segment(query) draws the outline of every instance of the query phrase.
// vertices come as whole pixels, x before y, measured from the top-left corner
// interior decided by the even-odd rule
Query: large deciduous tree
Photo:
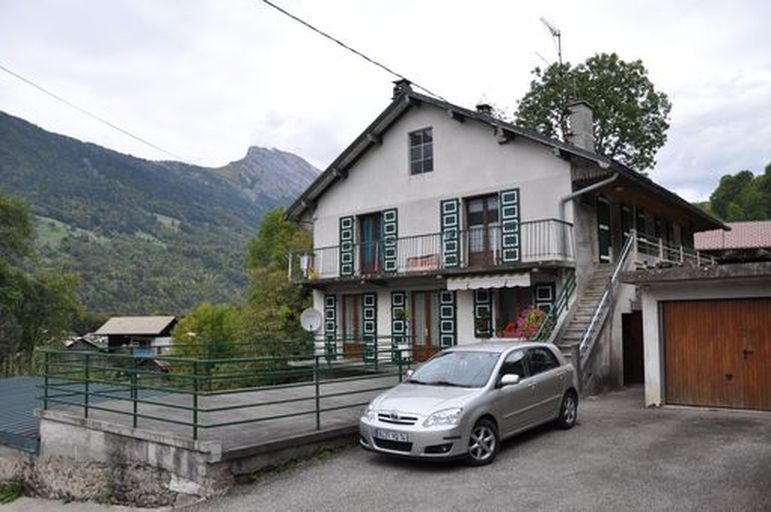
[[[601,53],[591,57],[583,63],[573,66],[569,63],[553,64],[545,69],[534,68],[530,89],[519,102],[516,117],[516,123],[549,136],[567,140],[569,130],[566,107],[574,100],[584,100],[592,106],[594,114],[593,134],[595,139],[595,149],[598,153],[617,160],[639,171],[651,168],[655,165],[655,155],[666,141],[671,104],[666,94],[656,89],[648,77],[648,72],[640,60],[625,62],[614,53]]]
[[[710,197],[709,210],[719,217],[727,221],[740,221],[763,220],[771,219],[771,162],[765,168],[765,174],[756,176],[749,170],[740,171],[733,175],[729,174],[722,176],[718,186]]]

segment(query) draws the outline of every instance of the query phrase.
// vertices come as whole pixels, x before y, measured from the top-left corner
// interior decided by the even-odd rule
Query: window
[[[410,175],[416,175],[433,171],[433,141],[431,128],[426,128],[409,134],[410,158]]]
[[[535,375],[558,367],[559,363],[553,353],[546,349],[542,348],[528,349],[527,362],[530,376]]]
[[[524,359],[525,351],[519,350],[508,355],[501,366],[500,375],[511,374],[516,374],[523,380],[526,376],[526,372],[524,364]]]

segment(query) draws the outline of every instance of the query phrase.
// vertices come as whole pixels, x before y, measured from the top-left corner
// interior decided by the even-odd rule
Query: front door
[[[599,263],[610,263],[612,260],[612,256],[611,219],[611,213],[610,204],[606,199],[599,197],[597,200],[597,216],[599,259]]]
[[[499,200],[498,194],[471,198],[466,201],[466,217],[468,229],[468,240],[467,245],[469,266],[488,266],[496,264],[500,246]]]
[[[381,228],[382,230],[381,214],[377,213],[365,215],[359,217],[359,243],[360,273],[365,274],[376,273],[382,271],[382,257],[383,253]]]
[[[343,322],[342,327],[343,347],[344,357],[352,359],[362,358],[364,349],[361,316],[361,295],[342,295],[342,314]]]
[[[414,359],[418,361],[426,360],[439,350],[439,303],[438,292],[434,291],[427,291],[423,292],[413,292],[411,298],[412,312],[411,325]]]

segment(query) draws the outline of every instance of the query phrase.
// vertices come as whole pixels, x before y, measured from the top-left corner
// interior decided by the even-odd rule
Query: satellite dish
[[[313,308],[306,308],[301,314],[300,318],[300,322],[304,330],[310,332],[314,332],[318,331],[321,326],[323,317],[321,313],[317,310]]]

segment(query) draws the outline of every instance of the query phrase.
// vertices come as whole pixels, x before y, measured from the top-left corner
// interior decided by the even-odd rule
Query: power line
[[[370,63],[384,70],[390,74],[400,79],[407,80],[416,87],[437,98],[446,101],[443,97],[431,91],[425,87],[407,78],[403,75],[395,71],[387,66],[357,50],[326,32],[318,28],[306,21],[291,13],[269,0],[258,0],[278,11],[333,42]]]
[[[2,64],[0,64],[0,69],[10,75],[64,104],[97,121],[119,132],[156,150],[166,154],[178,160],[184,161],[183,158],[154,144],[147,140],[134,134],[123,128],[73,103],[15,72],[11,70]]]

